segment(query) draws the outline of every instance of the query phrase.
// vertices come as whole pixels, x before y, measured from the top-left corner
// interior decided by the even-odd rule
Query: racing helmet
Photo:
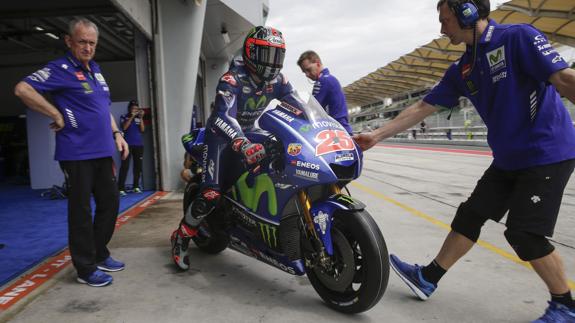
[[[268,81],[272,80],[278,76],[282,68],[285,55],[285,41],[281,32],[271,27],[257,26],[250,31],[245,39],[242,54],[244,62],[248,70],[264,81]]]

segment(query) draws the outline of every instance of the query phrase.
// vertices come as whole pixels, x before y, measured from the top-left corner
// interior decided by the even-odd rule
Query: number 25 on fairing
[[[320,143],[316,146],[315,155],[320,156],[325,154],[339,151],[354,150],[354,145],[353,141],[350,137],[345,131],[339,130],[323,130],[316,135],[315,140]]]

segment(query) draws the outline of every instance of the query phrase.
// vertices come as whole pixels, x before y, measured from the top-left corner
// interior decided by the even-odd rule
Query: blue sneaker
[[[125,264],[119,261],[115,260],[111,257],[108,257],[107,259],[97,264],[97,268],[103,271],[112,272],[120,271],[124,269],[125,268]]]
[[[549,305],[545,312],[543,316],[536,320],[531,323],[571,323],[575,322],[575,310],[573,309],[570,310],[567,306],[551,301],[548,302]]]
[[[89,275],[84,277],[80,276],[77,277],[77,281],[80,283],[95,287],[100,287],[108,285],[112,283],[113,279],[113,277],[105,273],[100,270],[96,270]]]
[[[422,267],[417,264],[413,265],[403,262],[395,255],[391,254],[390,257],[390,263],[392,268],[398,275],[410,288],[421,300],[427,300],[429,297],[435,290],[437,286],[425,280],[422,275],[421,270]]]

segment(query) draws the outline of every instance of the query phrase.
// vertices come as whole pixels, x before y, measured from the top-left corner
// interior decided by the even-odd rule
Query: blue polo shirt
[[[339,122],[351,135],[352,129],[349,124],[348,117],[348,111],[346,103],[346,99],[339,82],[333,75],[331,75],[328,69],[324,68],[321,72],[318,79],[314,84],[313,91],[312,93],[315,98],[333,119]]]
[[[143,146],[142,134],[140,130],[140,125],[143,120],[139,117],[135,117],[130,124],[130,125],[124,132],[124,138],[128,145],[133,146]],[[120,116],[120,121],[122,125],[129,119],[130,113]]]
[[[478,42],[475,66],[471,71],[472,47],[468,46],[460,61],[452,64],[442,79],[423,100],[432,105],[449,108],[457,106],[459,96],[465,96],[471,101],[488,128],[488,143],[493,152],[495,166],[507,170],[514,170],[554,163],[569,159],[575,158],[575,131],[570,116],[554,86],[548,80],[552,74],[569,66],[548,42],[544,34],[530,25],[523,24],[511,25],[500,25],[491,20]]]
[[[65,127],[56,133],[56,140],[55,159],[60,161],[69,160],[84,160],[107,157],[115,155],[115,145],[112,134],[110,110],[109,108],[111,103],[109,89],[98,65],[94,61],[89,62],[90,72],[74,57],[69,53],[65,56],[49,62],[45,67],[31,74],[23,80],[40,93],[50,93],[55,105],[62,115],[65,121]]]

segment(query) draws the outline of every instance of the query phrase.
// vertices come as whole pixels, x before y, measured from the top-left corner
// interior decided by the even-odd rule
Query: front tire
[[[389,275],[389,261],[387,248],[383,237],[376,223],[367,211],[336,211],[332,228],[332,237],[334,253],[331,258],[333,265],[330,271],[319,265],[306,269],[309,281],[320,296],[331,308],[344,313],[358,313],[369,310],[381,299],[387,287]]]

